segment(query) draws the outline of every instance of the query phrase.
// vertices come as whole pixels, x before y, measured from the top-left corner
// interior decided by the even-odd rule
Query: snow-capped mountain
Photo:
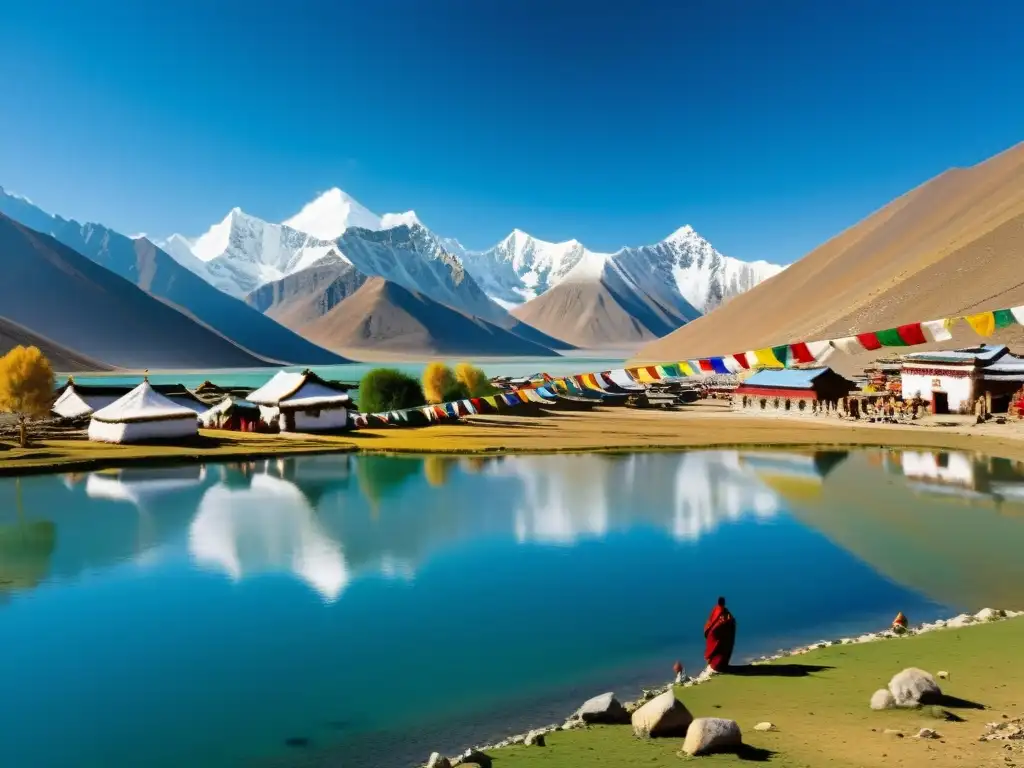
[[[747,262],[722,255],[690,227],[686,225],[658,244],[622,249],[612,255],[591,251],[575,240],[559,243],[545,242],[516,229],[494,248],[479,252],[465,251],[461,254],[467,268],[491,297],[506,307],[512,307],[534,299],[571,276],[575,280],[601,277],[603,265],[608,264],[648,294],[668,299],[674,294],[702,313],[706,312],[782,270],[780,266],[761,261]]]
[[[344,192],[337,188],[332,188],[302,208],[300,212],[284,222],[284,225],[322,240],[332,240],[338,238],[347,228],[352,227],[374,230],[382,228],[381,218],[368,210]]]

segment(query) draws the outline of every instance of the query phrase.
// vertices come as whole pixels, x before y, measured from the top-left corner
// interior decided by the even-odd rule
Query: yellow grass
[[[466,454],[631,451],[762,446],[815,448],[830,447],[884,447],[967,450],[1024,461],[1024,425],[1015,424],[952,427],[854,424],[831,419],[750,416],[730,413],[726,405],[711,401],[673,412],[612,408],[537,416],[500,415],[471,417],[460,422],[444,423],[427,427],[363,429],[335,436],[269,435],[203,430],[198,444],[185,446],[121,446],[90,443],[85,440],[45,440],[26,450],[17,449],[12,441],[0,442],[0,475],[69,469],[94,469],[140,462],[195,461],[358,450],[369,453],[461,453]]]

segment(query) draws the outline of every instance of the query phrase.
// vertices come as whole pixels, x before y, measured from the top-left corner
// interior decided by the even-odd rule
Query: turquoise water
[[[614,359],[566,356],[538,358],[508,358],[474,361],[490,376],[500,375],[513,377],[528,376],[542,371],[557,376],[613,369],[622,366],[623,359]],[[209,379],[223,386],[257,388],[266,382],[277,369],[262,369],[230,369],[197,373],[154,373],[149,376],[151,382],[161,384],[179,383],[192,388]],[[381,367],[395,368],[419,378],[427,362],[401,363],[381,362],[377,363],[357,363],[333,366],[316,366],[312,369],[324,378],[352,382],[357,382],[370,370]],[[122,385],[140,383],[140,375],[89,375],[75,374],[76,380],[96,384]],[[303,370],[303,366],[284,368],[283,370]],[[461,360],[448,361],[452,366]],[[58,377],[58,383],[63,383],[63,377]]]
[[[614,688],[623,698],[669,678],[676,658],[694,675],[701,667],[702,625],[718,594],[726,594],[740,625],[736,656],[745,658],[797,643],[884,627],[900,609],[916,622],[987,605],[1011,608],[1024,574],[1018,543],[1024,539],[1024,479],[1017,464],[953,454],[894,452],[771,454],[730,451],[640,455],[515,457],[479,459],[329,456],[222,465],[0,480],[0,765],[29,768],[340,766],[384,768],[417,764],[433,750],[452,751],[565,717],[583,698]]]

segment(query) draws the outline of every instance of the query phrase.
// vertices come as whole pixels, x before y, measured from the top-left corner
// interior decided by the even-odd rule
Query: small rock
[[[760,722],[754,726],[754,730],[763,732],[772,731],[778,731],[777,727],[773,723],[765,721],[767,722]]]
[[[546,742],[544,732],[540,731],[531,731],[526,737],[524,743],[525,746],[537,746],[541,747],[546,746]]]
[[[904,734],[900,731],[895,729],[885,729],[882,734],[898,738],[903,738]]]
[[[624,724],[630,722],[630,715],[618,700],[613,692],[608,692],[587,700],[577,711],[575,716],[589,724]]]
[[[451,763],[449,759],[436,752],[433,752],[426,764],[426,768],[451,768]]]
[[[872,695],[870,702],[870,706],[872,710],[883,710],[892,708],[896,706],[894,697],[891,691],[887,689],[880,689]]]
[[[941,690],[932,675],[922,670],[915,668],[908,668],[899,673],[892,678],[888,686],[898,707],[913,707],[934,702],[941,696]]]
[[[686,733],[686,737],[682,749],[685,754],[695,756],[742,746],[742,736],[739,726],[735,721],[722,718],[699,718],[692,721]]]
[[[672,691],[667,691],[646,703],[634,712],[631,719],[633,731],[636,736],[657,738],[666,736],[684,735],[694,718],[683,703],[677,699]]]
[[[984,608],[976,614],[973,617],[979,621],[995,621],[1006,617],[1005,611],[997,609],[988,608]]]
[[[937,739],[941,737],[935,730],[928,728],[921,728],[914,738],[923,739]]]
[[[949,675],[948,671],[941,670],[936,673],[937,679],[944,680],[949,680]]]

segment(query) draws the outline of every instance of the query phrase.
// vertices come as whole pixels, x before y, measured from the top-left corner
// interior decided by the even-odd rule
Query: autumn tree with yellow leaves
[[[498,391],[491,383],[483,370],[469,363],[464,362],[456,365],[454,374],[457,380],[465,385],[470,397],[482,397],[494,394]]]
[[[12,349],[0,359],[0,411],[11,413],[19,416],[20,426],[20,443],[22,447],[27,447],[27,421],[31,418],[40,418],[46,416],[50,410],[54,387],[54,373],[50,362],[36,346],[19,346]]]
[[[428,403],[442,403],[466,398],[470,396],[467,387],[456,378],[455,372],[448,366],[439,362],[434,362],[427,365],[423,374],[423,391]]]

